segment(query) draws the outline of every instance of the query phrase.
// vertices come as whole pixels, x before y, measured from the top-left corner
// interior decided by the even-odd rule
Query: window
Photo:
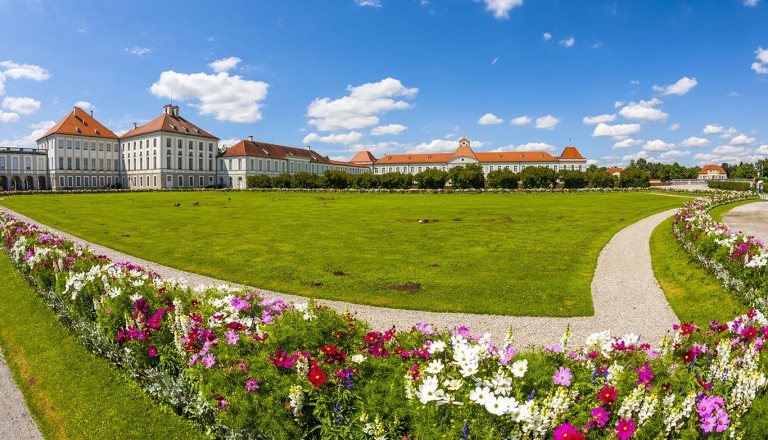
[[[107,178],[107,184],[111,186],[112,184],[112,177],[110,176],[108,177]]]
[[[59,148],[63,148],[64,146],[64,141],[62,140],[58,140],[57,143]],[[63,186],[63,180],[62,178],[61,186]]]
[[[105,178],[102,176],[100,176],[99,179],[99,186],[104,187],[105,185]]]
[[[112,151],[112,145],[111,143],[107,143],[106,146],[106,151]]]
[[[209,152],[212,152],[213,148],[213,144],[211,142],[210,144],[209,142],[208,147]]]
[[[140,176],[140,181],[139,179],[140,185],[140,186],[144,186],[144,181],[143,176]]]
[[[99,170],[102,171],[104,170],[104,159],[99,159]]]
[[[183,169],[182,162],[183,160],[180,154],[178,157],[178,168],[179,170]]]
[[[213,159],[211,158],[209,158],[208,170],[211,171],[213,171]]]
[[[199,178],[199,186],[202,187],[204,186],[204,178],[205,177],[201,176]]]
[[[72,149],[72,140],[67,140],[67,149]]]
[[[120,170],[119,163],[118,159],[114,159],[114,169],[115,171],[119,171]]]
[[[157,138],[153,138],[153,147],[157,147]]]
[[[99,142],[99,151],[104,151],[104,144],[103,142]]]
[[[89,162],[87,158],[83,160],[83,168],[84,170],[88,170],[88,162]]]
[[[75,158],[75,170],[80,170],[80,160],[79,158]]]
[[[157,157],[155,156],[153,156],[153,167],[152,167],[153,169],[157,169]]]
[[[67,169],[70,170],[72,169],[72,158],[67,158]]]
[[[238,159],[238,170],[242,170],[242,159]]]
[[[201,140],[198,145],[198,148],[201,152],[203,149],[203,143]]]
[[[183,148],[183,141],[182,139],[178,139],[177,142],[177,146],[179,149]]]
[[[72,176],[68,176],[67,179],[67,186],[69,187],[73,187],[73,178]]]
[[[178,176],[178,185],[179,187],[183,187],[183,176]]]
[[[204,170],[203,164],[203,160],[202,155],[199,157],[198,164],[198,169],[202,171],[203,170]]]
[[[194,178],[193,176],[189,176],[189,185],[190,187],[194,187]]]
[[[166,158],[166,167],[167,169],[171,169],[171,157],[169,154]]]
[[[112,163],[110,160],[107,160],[106,163],[107,167],[107,171],[111,171],[111,167]]]
[[[89,183],[89,176],[84,176],[83,179],[83,185],[84,187],[88,187],[90,186]]]
[[[192,154],[190,151],[190,156],[188,161],[189,165],[189,170],[193,170],[194,169],[193,164],[194,159],[193,158],[191,155]]]
[[[5,170],[5,159],[4,157],[0,157],[0,170]],[[60,160],[62,159],[61,157]]]
[[[167,186],[170,187],[172,186],[172,176],[170,175],[168,175],[166,180],[167,182]]]
[[[59,186],[63,188],[65,185],[65,180],[64,176],[60,176],[59,179]]]
[[[156,187],[157,187],[157,177],[155,174],[153,177],[153,186]]]
[[[59,164],[58,169],[63,170],[64,168],[64,159],[63,157],[59,157]]]
[[[80,148],[80,141],[75,141],[75,149],[79,150]],[[87,145],[86,143],[86,147],[87,149]]]
[[[82,185],[81,178],[80,176],[76,176],[76,187],[81,187]]]

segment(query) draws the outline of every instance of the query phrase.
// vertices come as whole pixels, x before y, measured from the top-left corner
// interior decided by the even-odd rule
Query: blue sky
[[[263,0],[204,2],[0,0],[0,146],[33,147],[36,139],[77,104],[94,111],[94,117],[119,134],[158,116],[169,101],[181,106],[181,115],[230,144],[252,135],[257,141],[312,148],[335,159],[349,159],[357,150],[370,150],[378,157],[386,153],[453,151],[460,136],[471,138],[475,151],[547,151],[558,155],[570,143],[597,165],[625,165],[632,159],[689,165],[756,160],[768,156],[768,0],[641,1],[505,0]]]

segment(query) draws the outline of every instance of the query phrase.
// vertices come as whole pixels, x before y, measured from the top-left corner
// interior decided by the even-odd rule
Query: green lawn
[[[286,293],[405,309],[539,316],[581,316],[593,314],[590,285],[599,252],[617,230],[653,213],[681,206],[686,199],[646,193],[587,194],[388,194],[241,192],[160,192],[152,193],[54,194],[6,197],[1,204],[80,237],[152,261],[222,279]],[[418,219],[430,219],[428,224],[419,224]],[[397,290],[409,286],[417,289]]]

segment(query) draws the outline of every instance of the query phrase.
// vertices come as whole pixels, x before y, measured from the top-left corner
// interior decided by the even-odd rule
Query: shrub
[[[488,172],[487,179],[488,185],[492,188],[517,189],[519,185],[520,176],[506,168],[502,170],[496,170]]]
[[[707,180],[707,187],[714,189],[718,189],[734,191],[750,191],[750,182],[737,182],[722,180]]]
[[[361,174],[354,174],[350,176],[350,186],[354,188],[369,189],[375,188],[379,186],[379,179],[377,175],[370,173],[363,173]]]
[[[436,168],[431,168],[413,175],[418,188],[423,189],[443,189],[448,179],[448,173]]]
[[[257,174],[259,175],[247,176],[247,188],[271,188],[272,186],[271,180],[269,176],[264,174]]]
[[[579,171],[565,170],[560,173],[565,189],[573,189],[586,188],[588,181],[586,173]]]
[[[529,189],[536,188],[548,188],[555,185],[557,178],[557,173],[553,170],[546,167],[530,166],[525,168],[521,171],[520,176],[522,182],[522,186]]]
[[[272,186],[275,188],[293,188],[293,177],[287,173],[283,173],[279,175],[272,177],[271,180]]]
[[[594,188],[611,188],[614,186],[616,179],[611,174],[606,171],[602,170],[598,170],[588,174],[588,178],[590,185]]]
[[[627,167],[622,173],[619,180],[620,187],[625,188],[642,188],[650,186],[650,173],[639,168],[635,167]]]
[[[482,167],[478,164],[469,164],[465,166],[458,166],[454,167],[448,172],[448,176],[452,183],[452,187],[458,189],[477,189],[485,187],[485,179]]]
[[[385,189],[410,189],[413,185],[413,176],[410,174],[405,174],[398,172],[383,173],[379,177],[380,186]]]
[[[350,181],[350,175],[344,171],[336,170],[326,170],[324,173],[325,187],[328,188],[341,189],[345,189],[349,187]]]

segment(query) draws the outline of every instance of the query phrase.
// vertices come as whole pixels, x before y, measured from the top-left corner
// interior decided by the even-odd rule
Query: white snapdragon
[[[637,386],[623,402],[617,413],[620,418],[628,419],[632,417],[633,414],[639,411],[644,400],[643,397],[646,387],[641,385],[642,386]]]
[[[292,410],[294,417],[298,417],[302,410],[305,396],[301,385],[296,384],[291,387],[289,393],[289,404]]]

